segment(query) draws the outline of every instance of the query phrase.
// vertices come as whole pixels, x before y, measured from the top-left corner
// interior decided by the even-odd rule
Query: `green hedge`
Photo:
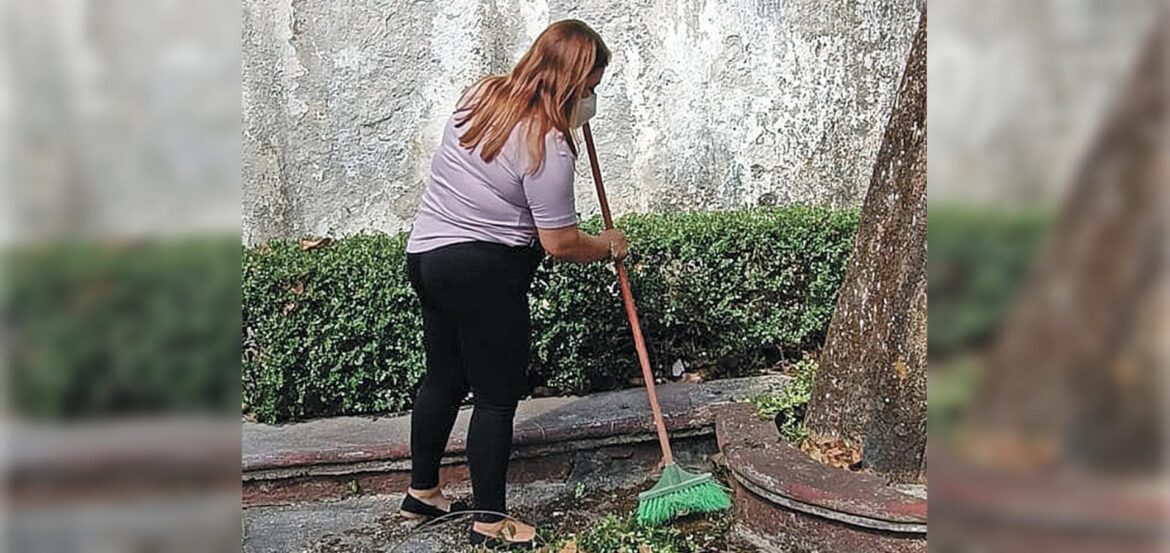
[[[652,359],[661,371],[680,358],[693,367],[705,367],[715,376],[744,375],[783,356],[819,345],[829,320],[857,223],[857,212],[796,207],[736,212],[625,216],[618,224],[629,236],[635,253],[630,262],[633,285]],[[281,421],[333,415],[397,411],[408,407],[424,365],[417,302],[404,277],[404,236],[358,236],[304,252],[293,242],[275,241],[243,252],[244,399],[259,421]],[[547,386],[560,393],[580,393],[624,386],[638,369],[611,267],[601,264],[582,266],[547,260],[538,272],[533,293],[534,346],[531,384]],[[596,230],[594,219],[583,226]]]
[[[111,416],[191,410],[235,414],[240,399],[235,370],[240,351],[236,306],[240,298],[239,239],[231,236],[121,244],[67,243],[24,247],[5,253],[7,272],[3,298],[10,356],[12,403],[14,411],[26,417],[44,419]]]
[[[246,406],[263,420],[274,421],[330,415],[394,411],[407,408],[423,365],[417,305],[403,278],[403,237],[363,236],[304,253],[294,243],[279,241],[243,251],[243,309],[235,311],[241,292],[238,237],[209,237],[130,244],[75,243],[24,247],[7,252],[3,296],[13,410],[27,417],[58,418],[183,410],[234,412],[239,400],[236,363],[242,357],[237,312],[243,317],[243,383]],[[677,359],[708,368],[716,376],[741,374],[821,343],[856,222],[856,213],[807,208],[629,217],[621,221],[635,245],[634,284],[654,363],[661,372]],[[991,337],[1051,220],[1048,214],[931,209],[929,227],[930,353],[948,354],[978,346]],[[535,327],[532,384],[575,393],[621,386],[638,371],[611,269],[603,265],[579,266],[547,261],[537,276],[533,307]]]
[[[389,236],[356,236],[316,249],[303,252],[296,242],[274,241],[243,253],[243,393],[246,406],[262,421],[271,422],[321,416],[404,410],[424,368],[419,306],[405,278],[405,235]]]
[[[12,408],[25,417],[58,418],[182,410],[234,412],[239,400],[236,363],[242,357],[237,312],[243,317],[243,381],[246,406],[264,420],[275,421],[336,414],[396,411],[407,407],[423,365],[417,305],[403,278],[403,237],[363,236],[304,253],[294,243],[279,241],[243,251],[243,309],[235,311],[241,292],[238,237],[208,237],[130,244],[71,243],[18,248],[5,253],[7,272],[3,287]],[[709,369],[717,376],[741,374],[821,343],[856,222],[856,213],[804,208],[756,211],[628,217],[621,221],[635,245],[634,284],[654,363],[661,372],[678,358]],[[947,354],[979,346],[992,335],[1051,220],[1048,214],[931,209],[929,227],[930,353]],[[533,311],[535,325],[532,382],[563,392],[581,392],[621,386],[638,371],[611,269],[600,264],[585,267],[547,261],[536,277]]]
[[[929,321],[928,348],[931,356],[945,356],[982,346],[992,338],[1028,271],[1052,221],[1051,213],[1046,211],[996,211],[949,207],[930,209],[928,223],[928,315]]]

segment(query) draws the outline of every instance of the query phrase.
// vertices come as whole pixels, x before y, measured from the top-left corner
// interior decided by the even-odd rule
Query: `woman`
[[[407,247],[408,277],[422,304],[427,370],[414,405],[411,430],[412,482],[402,506],[403,513],[416,518],[439,516],[452,510],[439,483],[439,465],[461,401],[471,389],[474,405],[466,446],[476,509],[506,513],[505,478],[510,455],[515,408],[524,391],[530,344],[530,322],[527,296],[533,273],[545,253],[578,264],[626,257],[627,239],[616,229],[592,236],[577,229],[573,189],[574,165],[580,149],[571,131],[594,114],[597,88],[611,55],[598,34],[579,20],[555,22],[541,34],[510,74],[484,78],[464,95],[447,125],[431,166],[431,173]],[[536,529],[495,515],[477,514],[470,535],[474,544],[531,544]]]

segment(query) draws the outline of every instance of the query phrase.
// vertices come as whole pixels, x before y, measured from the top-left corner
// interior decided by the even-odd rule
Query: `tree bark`
[[[1163,11],[1130,79],[1126,82],[1075,177],[1068,200],[1034,269],[999,334],[965,425],[966,434],[997,445],[983,449],[998,461],[1019,465],[1051,463],[1058,457],[1083,467],[1108,471],[1156,470],[1161,464],[1163,370],[1168,364],[1166,315],[1169,299],[1166,243],[1170,185],[1167,100],[1170,95],[1170,10]],[[1031,459],[1005,459],[1004,450],[1020,452]]]
[[[915,481],[922,477],[926,436],[926,12],[924,6],[897,96],[874,167],[861,216],[858,234],[830,326],[814,383],[806,424],[813,442],[829,438],[842,439],[861,450],[863,464],[896,481]]]

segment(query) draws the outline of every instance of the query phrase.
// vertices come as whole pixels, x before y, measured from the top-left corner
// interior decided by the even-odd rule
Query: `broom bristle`
[[[731,507],[731,502],[729,497],[722,487],[712,481],[707,481],[700,484],[694,485],[652,498],[641,501],[638,506],[637,519],[644,524],[656,525],[686,514],[712,512],[727,510]]]

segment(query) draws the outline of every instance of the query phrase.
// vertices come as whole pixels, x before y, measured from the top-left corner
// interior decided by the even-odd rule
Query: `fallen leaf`
[[[577,544],[576,539],[572,539],[564,545],[561,549],[559,553],[579,553],[578,545]]]
[[[331,243],[332,239],[327,237],[322,238],[302,238],[299,243],[301,250],[306,251],[326,246]]]
[[[825,439],[817,441],[805,438],[799,445],[800,449],[806,453],[815,461],[840,469],[847,469],[861,460],[861,451],[844,440],[838,439]]]
[[[299,295],[303,293],[305,288],[304,283],[300,281],[298,281],[290,288],[290,292],[296,295]]]
[[[685,383],[703,383],[703,377],[697,373],[685,373],[683,376],[681,381]]]
[[[282,314],[287,315],[295,309],[296,303],[288,302],[283,305],[282,310]]]
[[[644,544],[640,544],[642,545],[639,545],[639,553],[654,553],[652,549],[648,545]]]

